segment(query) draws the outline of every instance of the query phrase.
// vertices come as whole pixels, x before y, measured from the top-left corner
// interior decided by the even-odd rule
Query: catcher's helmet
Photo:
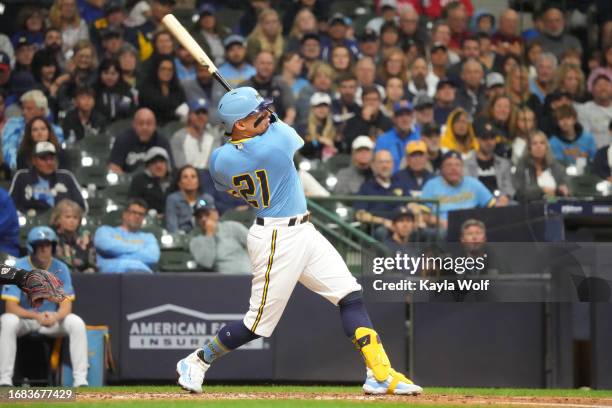
[[[34,247],[36,243],[41,242],[51,242],[53,246],[53,252],[55,252],[55,248],[58,242],[58,238],[55,232],[50,227],[44,226],[38,226],[30,230],[27,237],[27,250],[30,255],[34,253]]]
[[[225,93],[218,103],[218,113],[227,134],[231,134],[235,122],[248,116],[253,113],[263,111],[272,104],[272,99],[264,99],[253,87],[241,87]]]

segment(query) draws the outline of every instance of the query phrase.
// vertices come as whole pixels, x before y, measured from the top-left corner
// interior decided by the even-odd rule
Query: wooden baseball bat
[[[210,73],[227,91],[231,91],[232,87],[218,71],[216,66],[206,53],[173,14],[168,14],[162,18],[162,23],[176,39],[194,58],[199,64],[206,67]]]

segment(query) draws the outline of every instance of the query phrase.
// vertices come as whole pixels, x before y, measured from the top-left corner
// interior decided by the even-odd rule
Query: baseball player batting
[[[321,235],[309,221],[305,196],[293,160],[294,153],[304,145],[303,139],[293,129],[268,110],[272,100],[264,100],[252,87],[241,87],[226,93],[219,102],[218,113],[227,133],[231,135],[230,142],[215,150],[212,155],[209,168],[216,188],[243,199],[256,210],[257,217],[247,236],[247,247],[252,266],[253,276],[249,309],[243,320],[229,323],[220,330],[216,337],[177,363],[178,384],[190,392],[201,393],[205,372],[215,360],[233,350],[257,338],[271,336],[281,316],[295,286],[299,282],[338,306],[345,332],[362,354],[366,367],[366,379],[362,389],[368,394],[419,394],[423,389],[393,369],[362,301],[361,288],[334,247]]]

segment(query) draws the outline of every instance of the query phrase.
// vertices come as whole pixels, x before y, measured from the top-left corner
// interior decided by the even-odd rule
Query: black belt
[[[290,218],[287,224],[289,227],[305,223],[310,221],[310,213],[307,214],[301,217],[294,217]],[[260,217],[256,217],[256,224],[261,226],[265,226],[265,222],[264,218]]]

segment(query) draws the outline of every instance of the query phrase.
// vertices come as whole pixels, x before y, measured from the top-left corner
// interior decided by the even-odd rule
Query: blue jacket
[[[406,147],[409,141],[420,139],[420,135],[418,130],[412,129],[410,133],[405,137],[401,137],[396,128],[394,127],[378,137],[375,147],[375,151],[383,150],[387,150],[392,154],[394,162],[394,173],[400,169],[401,160],[404,156]]]
[[[20,229],[16,210],[12,200],[5,189],[0,188],[0,251],[15,256],[19,256],[19,229]]]
[[[361,186],[357,194],[358,195],[385,196],[390,196],[395,197],[402,196],[405,194],[395,178],[391,178],[391,185],[387,188],[381,185],[374,177],[365,181]],[[353,207],[357,210],[362,209],[376,216],[379,216],[385,218],[390,218],[397,207],[401,205],[401,203],[393,202],[355,202]]]
[[[193,229],[195,224],[193,214],[193,208],[185,199],[181,191],[177,191],[167,196],[165,207],[166,228],[171,234],[180,231],[189,232]],[[208,194],[200,194],[196,199],[203,199],[214,204],[214,199]]]
[[[153,234],[144,232],[130,232],[120,227],[102,226],[96,230],[94,238],[94,243],[97,255],[97,262],[100,273],[117,273],[144,272],[153,273],[151,267],[159,261],[160,251],[156,238]]]
[[[2,149],[4,161],[14,171],[17,167],[17,154],[22,141],[25,128],[25,122],[22,116],[10,118],[6,123],[2,132]],[[54,124],[52,125],[53,129],[60,144],[64,142],[64,136],[62,128]]]
[[[570,141],[562,137],[558,128],[549,140],[551,150],[555,158],[564,164],[575,164],[577,157],[586,157],[590,163],[594,158],[597,150],[594,136],[590,133],[583,131],[582,126],[576,123],[576,132],[577,136],[574,140]]]

